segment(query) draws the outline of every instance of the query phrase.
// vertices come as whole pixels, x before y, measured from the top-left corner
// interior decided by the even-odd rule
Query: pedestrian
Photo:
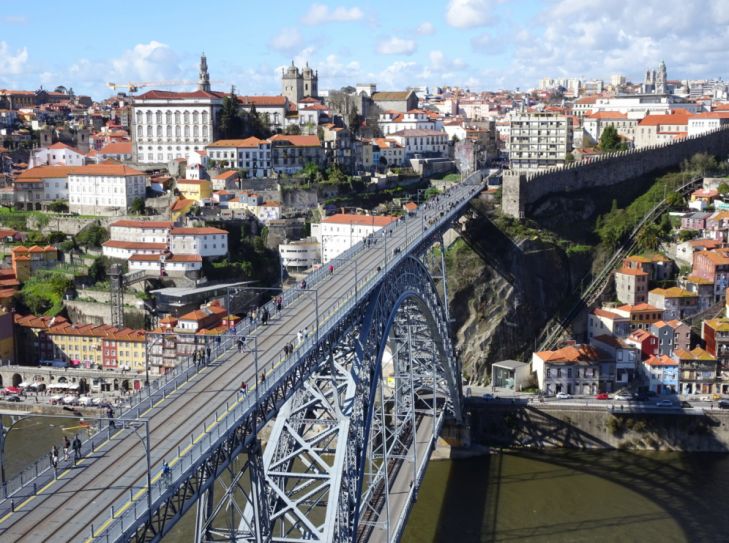
[[[239,353],[242,352],[242,351],[245,346],[245,336],[242,336],[238,341],[238,351]]]
[[[301,330],[300,329],[297,333],[297,344],[301,344],[303,340],[303,334]]]
[[[210,362],[211,350],[209,345],[207,346],[206,347],[206,363],[209,364]]]
[[[308,337],[308,326],[305,326],[303,330],[303,335],[304,339],[307,339]]]
[[[331,263],[328,268],[329,272],[329,275],[332,276],[334,271],[334,267]]]
[[[114,417],[114,412],[112,407],[108,407],[107,410],[107,416],[109,420],[109,427],[116,429]]]
[[[54,445],[50,453],[50,463],[54,470],[54,473],[57,469],[58,465],[58,460],[57,449]]]
[[[266,375],[265,376],[265,371],[262,371],[260,375],[260,377],[261,383],[265,383]]]
[[[72,443],[72,447],[74,452],[74,465],[76,465],[77,461],[80,459],[81,455],[81,442],[77,434],[74,439]]]
[[[67,436],[64,436],[63,457],[64,461],[68,461],[69,457],[70,442]]]
[[[247,384],[244,380],[243,382],[242,380],[240,388],[240,393],[244,395],[246,395],[247,391]]]

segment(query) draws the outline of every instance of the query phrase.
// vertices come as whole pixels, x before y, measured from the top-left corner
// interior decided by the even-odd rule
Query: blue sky
[[[639,81],[646,69],[665,59],[671,79],[725,76],[725,51],[729,36],[729,0],[465,0],[269,1],[221,0],[211,3],[159,0],[128,0],[114,4],[74,2],[63,5],[47,0],[28,2],[0,0],[0,87],[29,89],[65,85],[98,98],[109,95],[105,82],[196,80],[199,52],[206,51],[214,88],[228,90],[233,83],[240,94],[278,94],[280,68],[294,59],[318,69],[322,90],[372,80],[383,90],[415,85],[459,85],[473,89],[533,88],[541,77],[600,77],[606,79],[617,72]]]

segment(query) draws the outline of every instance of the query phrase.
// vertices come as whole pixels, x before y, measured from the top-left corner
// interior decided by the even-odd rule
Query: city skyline
[[[200,52],[206,52],[214,89],[227,91],[232,84],[242,94],[279,94],[281,69],[293,60],[300,66],[306,62],[319,71],[321,90],[362,82],[376,82],[380,88],[451,84],[478,90],[535,88],[541,78],[579,77],[607,79],[617,72],[638,83],[646,70],[665,59],[671,79],[721,78],[723,46],[729,30],[729,6],[717,0],[705,0],[681,6],[682,17],[672,17],[674,1],[649,0],[636,7],[629,2],[562,0],[553,1],[453,0],[429,4],[410,2],[281,2],[273,18],[267,9],[256,6],[238,16],[239,4],[226,0],[209,13],[188,2],[173,11],[164,6],[132,0],[112,16],[80,8],[45,14],[48,2],[37,2],[32,9],[18,7],[0,16],[0,88],[70,87],[99,99],[114,92],[104,86],[108,82],[179,80],[196,81]],[[59,28],[72,29],[65,37],[59,35]]]

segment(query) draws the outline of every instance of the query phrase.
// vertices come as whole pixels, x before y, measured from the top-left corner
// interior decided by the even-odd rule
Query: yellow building
[[[210,180],[177,179],[176,184],[178,189],[183,198],[191,200],[199,204],[204,200],[209,200],[212,196],[212,184]]]

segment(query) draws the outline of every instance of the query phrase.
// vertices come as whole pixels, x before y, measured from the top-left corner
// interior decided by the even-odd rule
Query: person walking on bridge
[[[240,337],[237,343],[239,353],[242,352],[242,351],[245,346],[246,339],[245,336],[241,336],[243,337]]]
[[[206,364],[209,364],[210,362],[211,353],[211,349],[209,345],[206,348]]]
[[[63,457],[64,461],[68,461],[69,457],[70,442],[67,436],[64,436]]]
[[[74,452],[74,466],[75,466],[81,456],[81,442],[78,436],[78,434],[77,433],[72,443],[72,447]]]
[[[244,395],[244,397],[247,393],[247,384],[244,380],[243,382],[242,380],[240,388],[240,393]]]
[[[330,277],[333,276],[334,271],[334,267],[331,263],[328,267],[328,269]]]

